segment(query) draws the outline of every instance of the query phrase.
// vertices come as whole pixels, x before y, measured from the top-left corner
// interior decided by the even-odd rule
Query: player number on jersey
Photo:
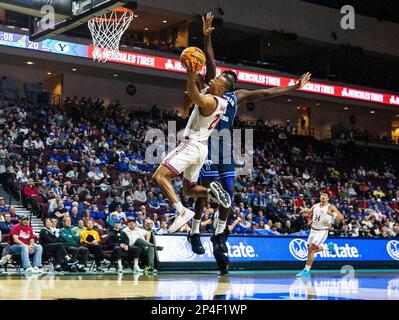
[[[217,114],[219,115],[216,115],[214,120],[212,122],[208,128],[208,130],[213,130],[216,125],[220,119],[221,118],[221,114]]]

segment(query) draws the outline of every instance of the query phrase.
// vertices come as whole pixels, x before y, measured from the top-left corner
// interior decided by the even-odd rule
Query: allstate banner
[[[242,262],[283,261],[292,262],[305,261],[307,258],[307,251],[306,238],[297,237],[275,236],[268,237],[262,236],[230,236],[226,244],[229,250],[228,254],[231,262]],[[332,254],[326,250],[316,254],[316,259],[320,261],[399,261],[399,241],[394,239],[366,239],[344,238],[330,238],[327,242],[333,242],[336,250],[336,254]],[[160,262],[214,262],[212,251],[212,244],[208,235],[201,238],[204,247],[206,251],[204,255],[196,255],[191,251],[191,247],[187,240],[186,236],[172,235],[156,235],[156,244],[165,248],[157,253]]]

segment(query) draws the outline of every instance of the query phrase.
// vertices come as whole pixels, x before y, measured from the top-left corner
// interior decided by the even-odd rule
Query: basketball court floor
[[[180,300],[327,300],[399,300],[399,270],[357,270],[353,273],[342,274],[338,269],[333,271],[315,271],[311,278],[299,279],[295,277],[296,271],[232,271],[228,276],[217,276],[215,272],[161,272],[157,275],[136,275],[125,273],[120,275],[113,273],[99,274],[59,275],[50,274],[44,275],[20,275],[2,274],[0,278],[0,299],[27,300],[80,299],[129,299]]]

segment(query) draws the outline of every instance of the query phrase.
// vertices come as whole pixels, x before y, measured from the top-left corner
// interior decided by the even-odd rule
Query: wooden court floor
[[[181,272],[167,273],[163,272],[156,275],[110,274],[48,275],[0,275],[0,299],[7,300],[91,299],[118,299],[191,300],[264,300],[289,299],[296,300],[311,299],[334,300],[362,299],[385,300],[399,300],[399,271],[393,270],[358,271],[351,277],[344,276],[337,271],[322,271],[314,272],[311,278],[299,279],[294,276],[297,271],[233,271],[229,275],[220,277],[214,272]]]

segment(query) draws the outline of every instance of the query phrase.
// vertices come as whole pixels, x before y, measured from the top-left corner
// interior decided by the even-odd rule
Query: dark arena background
[[[0,8],[0,300],[127,300],[131,303],[146,300],[143,315],[181,316],[173,307],[194,301],[209,311],[211,300],[223,300],[242,309],[213,308],[214,314],[250,314],[254,300],[399,300],[399,6],[395,1],[251,0],[150,0],[53,0],[2,0]],[[204,172],[216,162],[198,160],[209,134],[191,162],[187,147],[193,139],[184,132],[192,103],[199,105],[195,125],[212,120],[203,115],[201,100],[216,94],[217,89],[226,91],[210,101],[230,103],[207,129],[216,133],[225,121],[233,120],[228,141],[233,152],[233,178],[218,170],[222,188],[231,193],[231,205],[224,232],[220,194],[212,188],[207,191],[200,221],[191,218],[172,233],[170,227],[197,208],[193,194],[200,186]],[[192,78],[180,56],[188,46],[203,49],[208,64],[194,77],[210,84],[207,97],[191,86]],[[171,162],[185,148],[190,168],[198,168],[200,178],[190,179]],[[180,202],[172,201],[161,173],[176,176],[170,183]],[[226,90],[226,69],[236,73],[235,89]],[[202,242],[202,254],[192,252],[197,240]],[[181,148],[160,163],[181,140]],[[196,311],[193,306],[181,314],[188,317]],[[160,300],[168,300],[166,310]],[[238,111],[229,113],[238,103]]]

